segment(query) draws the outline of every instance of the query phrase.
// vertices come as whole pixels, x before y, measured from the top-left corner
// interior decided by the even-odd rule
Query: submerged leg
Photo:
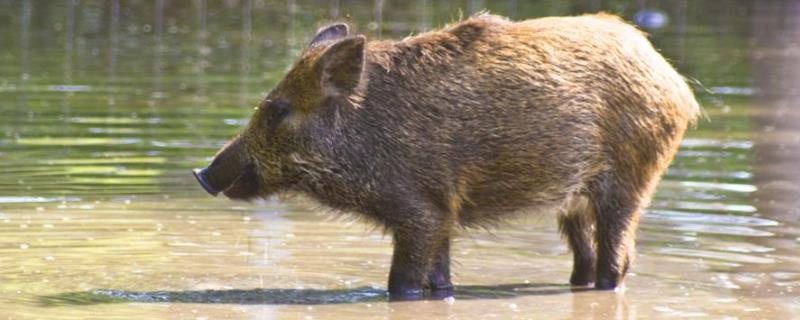
[[[394,249],[389,277],[389,290],[390,298],[394,300],[412,300],[422,298],[425,288],[433,284],[435,279],[436,286],[444,288],[449,284],[449,250],[442,251],[449,235],[449,230],[442,221],[430,217],[413,218],[413,223],[399,224],[393,228]],[[412,219],[410,215],[405,215],[407,219]]]
[[[559,217],[559,227],[568,244],[573,254],[573,268],[570,280],[571,285],[582,286],[588,285],[594,282],[596,277],[595,268],[596,255],[593,246],[593,214],[586,198],[582,197],[574,200],[572,204],[565,214]]]
[[[389,276],[389,282],[388,287],[391,300],[414,300],[423,298],[424,289],[428,282],[428,275],[431,271],[433,256],[434,241],[427,235],[417,235],[415,231],[399,230],[394,232],[393,238],[394,244],[394,249]]]
[[[445,238],[440,244],[434,259],[432,269],[428,276],[429,285],[432,297],[439,298],[451,297],[453,294],[453,286],[451,282],[450,271],[450,243],[449,238]]]
[[[597,262],[596,266],[597,278],[595,284],[595,289],[613,289],[622,284],[626,272],[633,259],[635,247],[635,235],[641,210],[641,198],[636,194],[636,190],[631,188],[625,189],[612,180],[608,179],[592,189],[592,203],[594,208],[596,223],[595,238],[597,250]]]

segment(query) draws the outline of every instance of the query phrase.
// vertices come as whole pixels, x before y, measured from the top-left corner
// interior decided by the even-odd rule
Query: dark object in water
[[[641,10],[635,14],[633,18],[633,22],[637,25],[643,28],[651,30],[663,28],[667,26],[669,22],[669,18],[667,14],[661,11],[655,10]]]

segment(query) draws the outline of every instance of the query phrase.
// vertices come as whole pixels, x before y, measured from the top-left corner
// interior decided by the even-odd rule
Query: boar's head
[[[266,197],[276,192],[287,190],[302,177],[302,171],[297,168],[298,156],[313,154],[311,149],[321,147],[314,141],[324,140],[326,127],[333,125],[336,108],[349,103],[357,90],[363,82],[362,77],[365,55],[365,39],[362,35],[350,36],[346,24],[336,24],[320,29],[287,74],[259,105],[243,132],[220,149],[208,167],[194,170],[194,175],[203,188],[213,196],[221,192],[230,198],[246,200],[261,197]]]

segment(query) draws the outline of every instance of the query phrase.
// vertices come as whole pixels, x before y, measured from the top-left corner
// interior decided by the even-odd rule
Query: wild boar
[[[437,30],[395,41],[367,42],[363,35],[351,34],[344,23],[322,27],[281,82],[262,101],[244,131],[220,150],[208,168],[195,170],[195,175],[205,190],[214,195],[221,192],[232,199],[254,199],[282,192],[302,193],[336,210],[358,213],[385,227],[392,234],[394,250],[387,288],[391,297],[410,299],[452,295],[449,267],[450,241],[456,227],[488,226],[514,214],[557,212],[560,229],[575,257],[570,283],[610,290],[620,285],[634,255],[634,242],[640,214],[649,201],[657,183],[674,156],[687,126],[697,118],[700,108],[686,82],[651,45],[642,31],[609,14],[546,18],[514,22],[498,16],[482,14]]]

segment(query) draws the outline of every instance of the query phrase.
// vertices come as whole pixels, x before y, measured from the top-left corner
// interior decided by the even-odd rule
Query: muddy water
[[[692,317],[699,318],[794,318],[800,310],[800,191],[800,121],[798,81],[799,5],[786,1],[670,1],[631,4],[625,1],[477,1],[459,2],[419,1],[400,4],[379,1],[360,4],[331,1],[312,6],[298,1],[238,1],[226,2],[114,1],[66,1],[62,2],[0,1],[0,259],[0,318],[24,319],[109,318],[263,319],[282,318],[457,318],[622,319]],[[351,217],[330,213],[302,198],[272,199],[250,204],[208,197],[194,182],[188,169],[206,163],[215,150],[245,122],[258,98],[275,82],[315,27],[331,19],[348,20],[371,38],[399,37],[445,23],[463,11],[469,13],[487,6],[494,12],[518,18],[607,10],[659,27],[659,16],[668,18],[665,26],[651,30],[652,40],[684,74],[702,84],[696,86],[708,117],[690,132],[641,224],[637,262],[627,279],[626,290],[614,293],[573,290],[566,285],[572,260],[557,233],[553,216],[526,217],[490,232],[478,230],[465,233],[454,243],[455,300],[387,303],[384,291],[391,251],[389,237]]]

